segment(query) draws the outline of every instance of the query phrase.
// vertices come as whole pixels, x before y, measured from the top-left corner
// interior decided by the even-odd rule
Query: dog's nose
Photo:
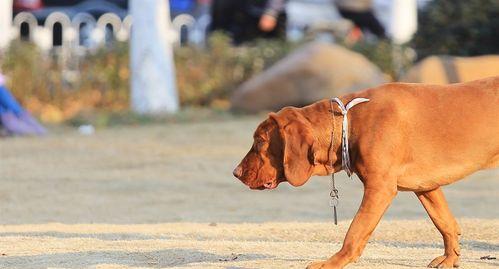
[[[242,175],[242,168],[241,166],[237,166],[233,171],[233,175],[237,178],[240,178]]]

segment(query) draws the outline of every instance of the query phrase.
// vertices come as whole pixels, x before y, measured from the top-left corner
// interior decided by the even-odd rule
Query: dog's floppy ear
[[[315,140],[310,122],[299,112],[294,108],[285,108],[277,114],[273,113],[269,114],[269,117],[275,120],[279,128],[279,132],[283,141],[283,165],[285,178],[292,186],[301,186],[311,177],[314,169],[315,157],[315,153],[314,146]]]

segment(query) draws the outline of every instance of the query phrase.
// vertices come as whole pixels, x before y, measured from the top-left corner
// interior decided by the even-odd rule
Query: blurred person
[[[211,12],[212,16],[212,23],[210,27],[210,31],[215,31],[220,30],[228,33],[233,39],[235,44],[238,44],[260,38],[285,38],[286,32],[286,23],[287,19],[285,9],[286,0],[213,0]]]
[[[373,0],[335,0],[335,3],[340,15],[346,19],[350,20],[359,28],[364,32],[366,30],[375,35],[381,39],[385,39],[386,35],[385,30],[383,26],[375,16],[373,10]]]
[[[3,127],[9,135],[42,135],[46,134],[46,129],[37,122],[37,120],[32,117],[29,112],[23,109],[21,105],[18,103],[10,92],[5,86],[5,80],[2,74],[0,72],[0,127]]]

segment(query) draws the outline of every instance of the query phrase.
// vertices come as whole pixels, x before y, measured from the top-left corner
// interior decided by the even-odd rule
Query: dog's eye
[[[262,142],[260,141],[255,141],[255,144],[254,145],[256,150],[260,150],[262,146]]]
[[[256,138],[254,143],[255,149],[259,151],[259,150],[263,149],[262,148],[265,144],[265,140],[264,140],[260,138]]]

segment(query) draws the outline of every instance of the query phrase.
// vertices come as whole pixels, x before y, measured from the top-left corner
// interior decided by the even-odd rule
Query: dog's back
[[[369,133],[369,128],[377,128],[391,144],[398,143],[401,167],[400,189],[408,189],[421,188],[416,184],[423,184],[429,188],[438,185],[446,185],[462,178],[478,170],[489,168],[499,167],[499,76],[466,83],[446,85],[436,85],[401,83],[392,83],[357,93],[355,97],[366,97],[372,100],[357,111],[361,114],[354,117],[365,126],[362,132]],[[396,138],[390,134],[397,133]]]

